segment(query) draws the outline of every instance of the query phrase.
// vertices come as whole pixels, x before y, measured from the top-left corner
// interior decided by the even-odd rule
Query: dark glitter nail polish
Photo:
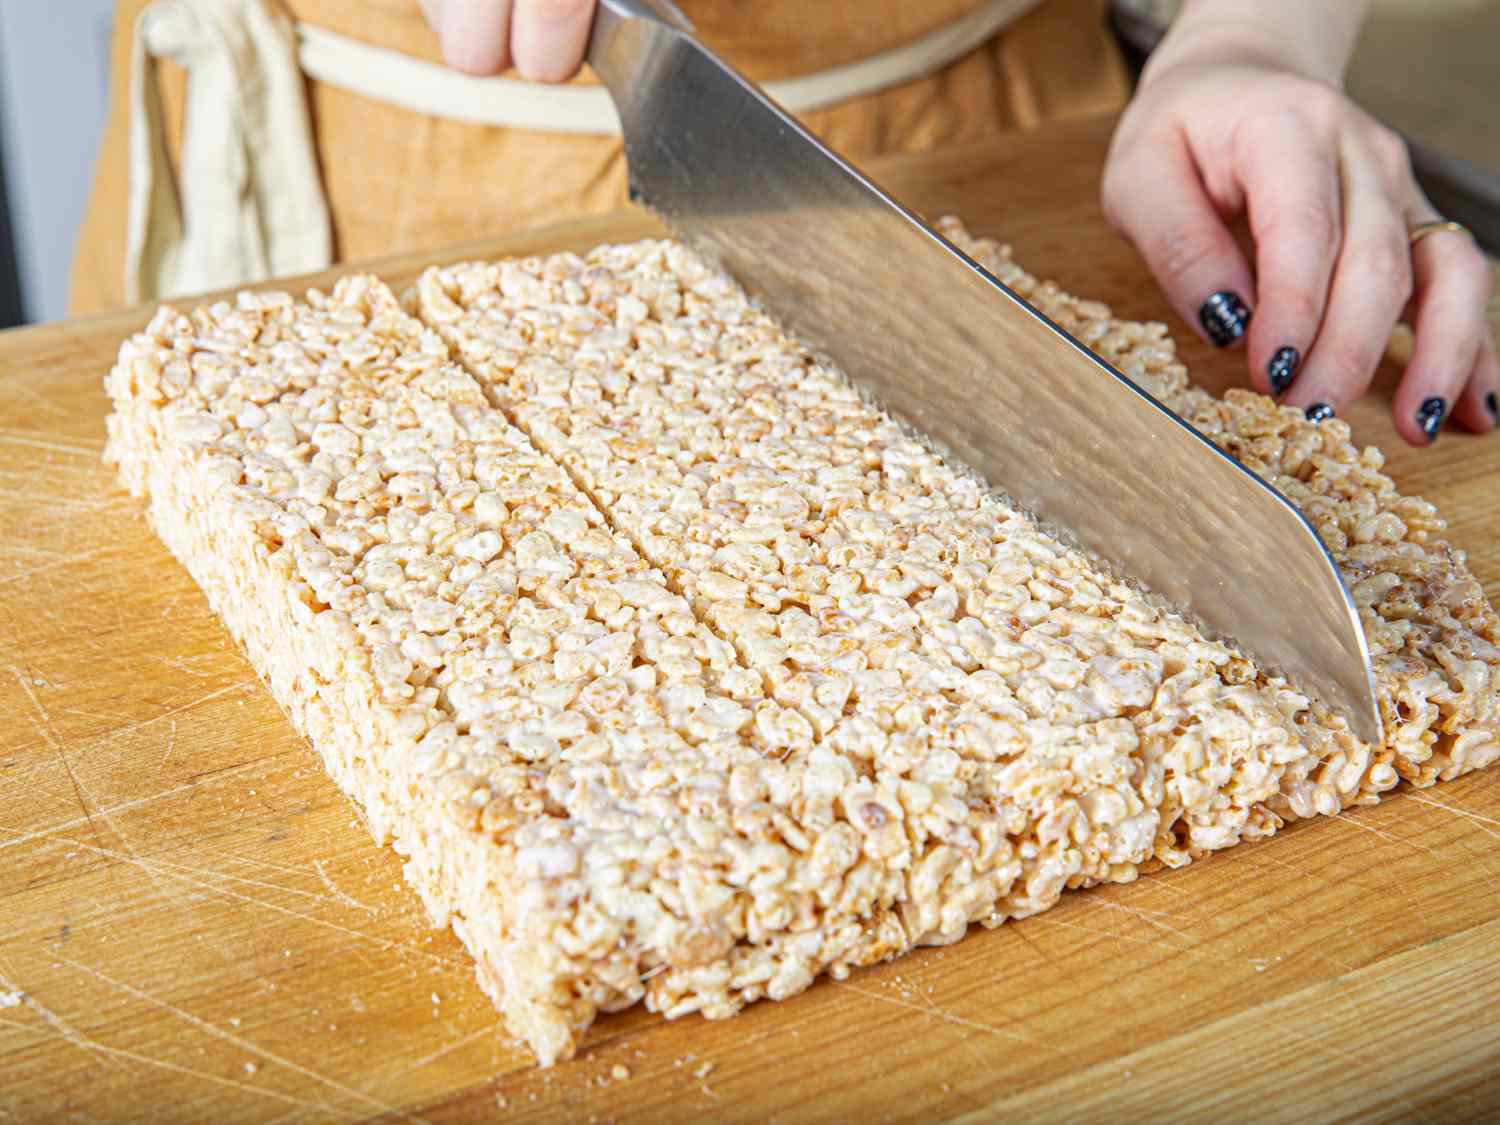
[[[1500,421],[1500,401],[1497,401],[1497,394],[1493,391],[1486,394],[1484,404],[1487,410],[1493,419]]]
[[[1311,422],[1318,423],[1335,416],[1335,410],[1331,405],[1325,402],[1319,402],[1310,405],[1304,410],[1305,416]]]
[[[1231,345],[1243,336],[1251,318],[1251,312],[1238,294],[1227,290],[1214,293],[1201,305],[1199,312],[1200,322],[1214,345],[1221,348]]]
[[[1447,401],[1441,397],[1434,396],[1423,401],[1416,413],[1416,419],[1423,432],[1431,439],[1435,439],[1441,429],[1447,410]]]
[[[1296,375],[1301,356],[1299,350],[1290,346],[1283,346],[1276,351],[1268,363],[1267,370],[1273,395],[1279,396],[1289,387]]]

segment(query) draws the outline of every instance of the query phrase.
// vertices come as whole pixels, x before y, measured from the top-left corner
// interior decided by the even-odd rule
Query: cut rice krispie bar
[[[1366,747],[1292,688],[1059,545],[884,418],[751,306],[737,288],[670,242],[427,272],[402,309],[380,281],[354,276],[304,302],[253,294],[185,316],[167,308],[125,345],[111,374],[110,458],[342,787],[365,807],[375,834],[408,857],[407,877],[475,955],[480,982],[543,1063],[570,1055],[595,1013],[641,1002],[669,1014],[728,1015],[761,996],[782,999],[832,974],[1047,908],[1065,887],[1120,880],[1274,831],[1283,821],[1373,801],[1404,777],[1423,785],[1500,757],[1497,622],[1429,504],[1397,495],[1373,451],[1355,452],[1341,421],[1314,425],[1254,394],[1216,400],[1189,386],[1162,325],[1131,325],[1026,276],[1000,248],[951,230],[1003,278],[1284,489],[1319,525],[1353,582],[1378,659],[1388,745]]]

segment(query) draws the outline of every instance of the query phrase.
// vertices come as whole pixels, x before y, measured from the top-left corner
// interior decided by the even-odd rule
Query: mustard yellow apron
[[[75,312],[159,299],[326,267],[336,261],[424,248],[619,205],[625,194],[617,122],[607,93],[587,77],[559,88],[507,77],[477,78],[443,67],[413,0],[313,0],[287,8],[268,0],[126,0],[116,32],[114,103],[74,272]],[[705,2],[683,5],[701,33],[839,149],[855,156],[916,150],[1124,104],[1126,80],[1103,27],[1103,0],[942,0],[927,4],[830,2],[819,6]]]

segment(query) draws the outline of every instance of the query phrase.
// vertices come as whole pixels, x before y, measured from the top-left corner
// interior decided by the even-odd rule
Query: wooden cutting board
[[[1321,1119],[1340,1114],[1456,1120],[1500,1106],[1500,771],[1390,798],[1379,807],[1295,826],[1272,842],[1242,846],[1184,870],[1072,895],[1046,914],[750,1009],[734,1021],[666,1020],[639,1010],[600,1020],[577,1061],[542,1072],[502,1033],[456,939],[430,930],[392,852],[373,846],[356,810],[338,793],[176,565],[99,462],[106,405],[99,383],[121,339],[147,318],[139,311],[0,334],[0,1042],[0,1119],[293,1120],[542,1118],[792,1120],[1114,1117]],[[1171,318],[1135,255],[1106,230],[1094,199],[1109,123],[1100,121],[966,151],[886,162],[874,172],[929,215],[954,210],[980,232],[1008,237],[1026,266],[1136,318]],[[1393,371],[1352,414],[1358,439],[1383,446],[1400,486],[1436,501],[1493,599],[1500,595],[1500,440],[1449,434],[1427,452],[1404,448],[1385,419]],[[655,232],[647,216],[625,213],[378,268],[400,288],[428,261],[586,246]],[[1199,380],[1220,388],[1243,379],[1241,354],[1219,355],[1173,324]]]

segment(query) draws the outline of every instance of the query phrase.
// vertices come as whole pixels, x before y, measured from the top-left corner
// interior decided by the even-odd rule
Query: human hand
[[[1221,348],[1247,338],[1252,383],[1317,417],[1344,409],[1367,390],[1398,319],[1414,327],[1415,347],[1392,404],[1396,428],[1413,445],[1433,442],[1446,418],[1479,433],[1495,428],[1500,369],[1485,313],[1492,275],[1488,262],[1466,234],[1441,231],[1410,244],[1409,228],[1440,217],[1416,184],[1404,141],[1342,95],[1337,78],[1256,40],[1241,26],[1235,34],[1154,57],[1113,138],[1102,185],[1103,205],[1111,223],[1137,245],[1179,313]],[[1246,211],[1254,243],[1253,272],[1224,221]]]
[[[493,75],[512,66],[526,79],[543,82],[563,82],[574,76],[582,65],[594,13],[595,0],[419,0],[429,25],[438,33],[446,62],[456,68],[476,75]]]

